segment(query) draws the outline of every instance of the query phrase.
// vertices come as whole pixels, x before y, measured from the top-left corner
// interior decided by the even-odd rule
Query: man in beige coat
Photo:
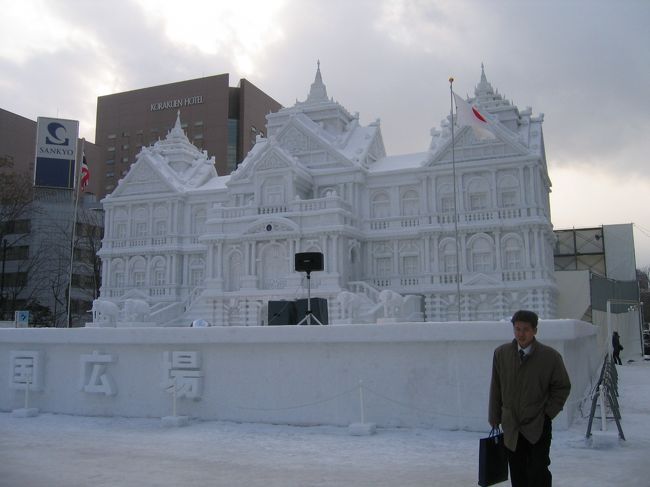
[[[562,409],[570,393],[571,384],[561,356],[556,350],[535,340],[538,318],[534,312],[522,310],[516,312],[512,317],[514,340],[497,348],[494,353],[489,405],[489,422],[492,427],[502,425],[505,445],[508,451],[511,483],[513,487],[549,487],[553,484],[550,469],[551,421]]]

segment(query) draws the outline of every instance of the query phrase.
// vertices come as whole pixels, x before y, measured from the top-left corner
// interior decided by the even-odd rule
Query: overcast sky
[[[556,229],[618,223],[634,223],[638,267],[650,266],[650,158],[650,0],[446,0],[108,0],[0,0],[3,24],[0,34],[0,107],[34,120],[39,116],[79,119],[81,136],[94,141],[97,96],[228,72],[233,86],[243,76],[286,106],[306,98],[319,59],[328,93],[353,113],[359,111],[363,125],[380,118],[386,149],[390,155],[427,150],[430,130],[449,113],[448,77],[454,75],[456,92],[470,95],[479,80],[481,62],[492,85],[522,109],[531,105],[534,114],[545,113],[544,134],[551,181],[552,220]]]

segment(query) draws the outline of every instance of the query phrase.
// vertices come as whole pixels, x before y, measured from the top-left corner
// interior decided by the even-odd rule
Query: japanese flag
[[[88,184],[90,179],[90,172],[86,159],[85,155],[84,153],[82,160],[81,170],[80,187],[82,191],[84,191]]]
[[[483,140],[490,139],[495,139],[496,137],[492,131],[486,118],[480,113],[476,107],[471,105],[454,92],[453,94],[456,105],[456,123],[459,127],[468,126],[472,128],[477,139]]]

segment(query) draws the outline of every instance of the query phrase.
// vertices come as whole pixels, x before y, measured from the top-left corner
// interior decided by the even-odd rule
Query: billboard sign
[[[63,188],[72,188],[74,184],[76,155],[79,126],[79,122],[75,120],[57,119],[42,117],[38,117],[37,124],[35,171],[34,182],[35,186],[41,186]]]

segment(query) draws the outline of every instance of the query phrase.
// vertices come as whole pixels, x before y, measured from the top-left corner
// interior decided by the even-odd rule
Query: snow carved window
[[[519,206],[519,185],[517,179],[513,176],[506,176],[498,180],[498,203],[501,208],[506,208]]]
[[[286,287],[288,264],[285,247],[279,244],[269,244],[262,252],[261,264],[262,268],[261,278],[262,280],[260,288],[264,289],[281,289]]]
[[[457,269],[456,256],[456,243],[452,240],[448,240],[441,244],[440,251],[440,257],[441,271],[444,273],[455,273]]]
[[[387,194],[382,192],[374,195],[371,202],[371,214],[373,218],[384,218],[390,216],[390,199]]]
[[[138,258],[133,262],[131,272],[132,285],[139,288],[143,287],[145,283],[145,276],[146,268],[144,259]]]
[[[408,190],[402,195],[401,204],[401,212],[402,216],[414,216],[419,215],[420,211],[420,202],[419,193],[414,190]]]
[[[196,287],[202,285],[204,280],[204,267],[205,267],[203,259],[192,259],[190,266],[190,286]]]
[[[403,275],[416,275],[421,273],[420,264],[420,254],[418,246],[412,243],[407,243],[400,248],[401,264],[401,271]]]
[[[484,178],[474,178],[469,182],[467,191],[468,207],[471,211],[475,211],[487,209],[489,206],[489,186],[487,182]]]
[[[389,246],[384,244],[381,244],[375,247],[374,253],[375,271],[378,276],[389,276],[393,274],[392,265],[392,250]]]
[[[123,288],[125,284],[125,273],[124,262],[120,259],[113,262],[112,268],[113,274],[112,279],[112,283],[115,288]]]
[[[227,291],[238,291],[241,287],[242,261],[241,253],[235,251],[231,253],[228,259],[228,268]]]
[[[286,203],[286,194],[284,177],[279,176],[267,178],[262,187],[262,201],[264,206],[269,206],[282,205]]]
[[[148,211],[144,208],[137,208],[134,214],[133,225],[133,235],[137,238],[141,238],[147,236],[148,228]]]
[[[514,270],[522,268],[523,247],[519,239],[514,236],[505,238],[503,243],[502,260],[503,260],[502,265],[504,270]]]
[[[492,246],[488,239],[481,236],[473,241],[470,248],[470,266],[472,272],[489,272],[494,270],[494,255]]]
[[[199,235],[203,233],[206,219],[206,212],[204,208],[198,208],[193,211],[191,225],[191,231],[192,235]]]
[[[152,284],[155,286],[162,286],[166,285],[166,268],[164,260],[162,258],[158,258],[153,262],[152,269]]]
[[[450,184],[445,184],[440,186],[439,187],[437,193],[438,197],[437,206],[439,212],[450,213],[454,213],[454,201],[453,186]]]

